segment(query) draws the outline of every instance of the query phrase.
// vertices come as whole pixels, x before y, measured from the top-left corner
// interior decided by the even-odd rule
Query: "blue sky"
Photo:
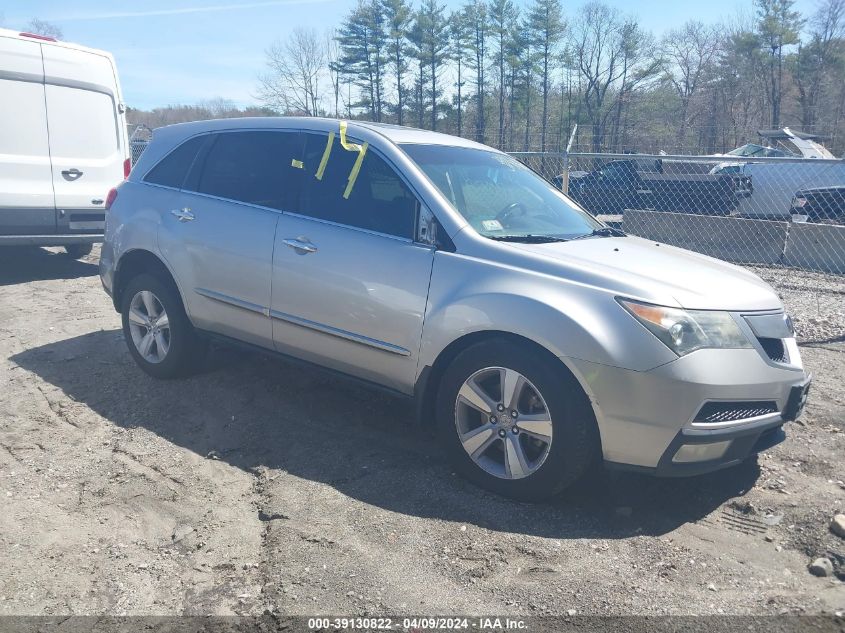
[[[33,17],[51,21],[62,28],[65,40],[111,51],[115,55],[127,105],[143,109],[172,104],[194,104],[220,97],[242,106],[255,103],[257,77],[264,69],[264,51],[275,39],[284,38],[295,26],[314,28],[321,32],[336,26],[356,1],[351,0],[153,0],[126,2],[83,0],[8,0],[0,6],[5,28],[22,28]],[[712,0],[700,1],[654,0],[604,0],[626,13],[636,14],[644,27],[658,34],[691,19],[713,22],[751,11],[752,0]],[[796,7],[807,15],[813,12],[818,0],[796,0]],[[580,0],[564,0],[565,10],[571,13],[581,4]],[[458,7],[462,0],[446,0],[447,6]],[[519,5],[528,0],[516,0]]]

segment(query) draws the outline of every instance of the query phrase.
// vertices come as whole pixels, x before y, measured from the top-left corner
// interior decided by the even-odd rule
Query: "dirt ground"
[[[485,493],[456,477],[425,430],[411,424],[412,410],[406,403],[299,366],[232,350],[215,350],[204,373],[183,381],[159,382],[143,374],[132,362],[119,330],[119,320],[97,279],[97,250],[83,262],[70,261],[53,249],[0,251],[0,614],[341,614],[815,614],[845,610],[845,542],[827,529],[833,514],[845,511],[845,388],[845,341],[827,337],[802,347],[803,358],[816,380],[803,422],[789,425],[787,441],[749,464],[708,476],[673,481],[613,472],[551,504],[520,504]],[[807,567],[818,556],[828,556],[836,568],[833,577],[814,577]]]

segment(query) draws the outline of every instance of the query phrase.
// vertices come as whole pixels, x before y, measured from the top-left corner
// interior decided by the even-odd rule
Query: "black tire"
[[[131,355],[136,362],[147,374],[160,379],[168,379],[184,377],[193,373],[206,357],[207,342],[197,334],[186,314],[178,291],[171,280],[164,280],[149,274],[141,274],[131,280],[122,293],[121,310],[124,337]],[[142,291],[151,291],[161,304],[168,316],[170,333],[169,338],[169,348],[164,359],[156,363],[146,360],[138,350],[132,338],[129,322],[129,312],[133,298]]]
[[[85,244],[72,244],[64,246],[64,249],[67,256],[73,259],[80,259],[90,254],[93,249],[93,244],[89,243]]]
[[[438,437],[458,473],[475,484],[498,494],[524,501],[537,501],[553,497],[574,484],[594,466],[598,464],[601,456],[600,441],[594,415],[588,399],[576,380],[556,358],[517,341],[497,339],[478,343],[468,348],[459,354],[445,371],[438,389],[436,407]],[[461,444],[456,426],[456,402],[459,391],[467,379],[478,371],[489,367],[503,367],[517,371],[529,380],[541,394],[546,403],[552,422],[552,439],[545,459],[537,470],[522,479],[506,479],[489,473],[473,461]]]

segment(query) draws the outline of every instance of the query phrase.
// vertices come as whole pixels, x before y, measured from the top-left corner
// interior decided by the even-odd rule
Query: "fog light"
[[[707,461],[718,459],[724,455],[731,443],[729,440],[719,442],[706,444],[688,444],[681,446],[674,456],[672,461],[675,463],[683,463]]]

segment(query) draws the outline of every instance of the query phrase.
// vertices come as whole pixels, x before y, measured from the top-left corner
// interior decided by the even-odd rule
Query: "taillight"
[[[109,210],[118,196],[118,192],[116,188],[112,188],[108,193],[105,203],[105,210]]]
[[[130,173],[131,169],[131,162],[129,158],[126,158],[123,164],[124,179],[127,179]]]

